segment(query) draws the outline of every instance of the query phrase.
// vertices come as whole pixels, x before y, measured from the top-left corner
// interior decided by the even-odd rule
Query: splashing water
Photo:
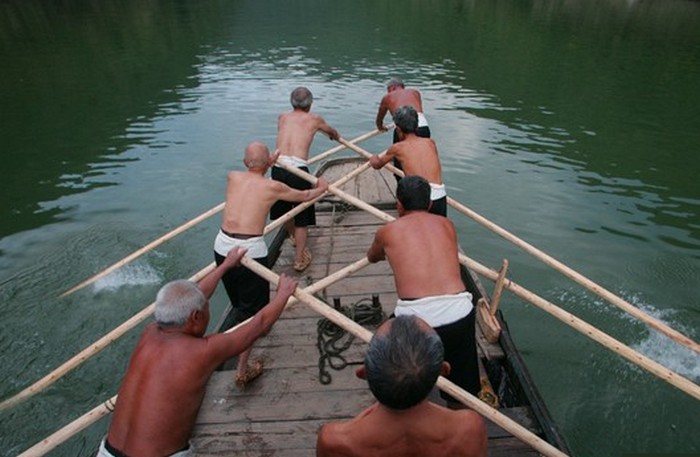
[[[148,264],[137,263],[127,265],[113,272],[107,276],[96,281],[93,286],[95,292],[106,291],[113,291],[125,286],[130,286],[156,284],[161,282],[162,278],[159,272],[154,268]]]

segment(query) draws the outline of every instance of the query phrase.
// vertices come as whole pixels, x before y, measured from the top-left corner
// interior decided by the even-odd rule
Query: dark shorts
[[[226,318],[220,330],[224,331],[253,316],[269,302],[270,292],[269,284],[265,279],[243,266],[238,266],[230,269],[223,275],[222,280],[231,304],[232,310]],[[252,259],[268,268],[268,257]],[[225,257],[215,252],[215,259],[217,266],[222,263]]]
[[[431,201],[431,205],[429,211],[430,213],[442,216],[447,217],[447,198],[446,196],[439,199]]]
[[[271,174],[272,179],[282,182],[290,187],[300,190],[306,190],[314,187],[311,183],[295,175],[280,167],[273,167]],[[314,205],[312,205],[294,217],[294,224],[298,227],[306,227],[316,224],[315,211]],[[282,216],[299,204],[296,202],[290,202],[279,200],[271,206],[270,219],[275,220]],[[309,173],[308,167],[300,167],[299,169]]]
[[[476,396],[480,390],[480,384],[475,333],[475,322],[476,308],[472,310],[468,315],[456,322],[435,328],[443,343],[445,354],[445,359],[451,366],[451,371],[447,378],[458,386]],[[453,401],[458,401],[446,393],[441,392],[442,399]]]
[[[430,128],[427,125],[422,127],[418,127],[416,131],[416,135],[420,137],[426,138],[430,138],[431,136]],[[398,159],[394,157],[393,161],[393,165],[397,168],[403,171],[402,165]],[[393,136],[393,143],[396,143],[400,141],[398,134],[398,130],[394,129]],[[401,179],[399,176],[395,175],[397,183]]]

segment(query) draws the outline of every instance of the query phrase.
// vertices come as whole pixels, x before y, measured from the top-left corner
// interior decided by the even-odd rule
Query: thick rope
[[[317,347],[319,351],[319,381],[325,385],[332,383],[332,378],[326,365],[335,370],[342,370],[349,364],[343,354],[353,343],[355,336],[347,333],[344,329],[326,318],[321,318],[317,323]],[[378,326],[386,319],[380,302],[375,299],[364,298],[347,307],[335,307],[339,312],[361,325],[366,326]]]

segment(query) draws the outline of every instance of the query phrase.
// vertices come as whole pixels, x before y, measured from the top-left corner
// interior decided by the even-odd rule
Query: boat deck
[[[348,366],[338,371],[331,369],[332,382],[327,385],[320,384],[317,326],[320,316],[300,302],[286,310],[271,332],[255,344],[251,357],[265,359],[265,374],[241,391],[234,384],[234,371],[226,370],[215,373],[210,380],[193,435],[197,456],[281,456],[290,457],[315,455],[316,434],[322,423],[352,418],[375,401],[365,382],[355,377],[354,370],[362,361],[366,344],[356,339],[344,354]],[[284,242],[274,268],[276,272],[297,275],[301,287],[311,284],[364,256],[381,221],[363,211],[346,211],[347,207],[338,202],[319,205],[317,213],[317,226],[310,229],[308,245],[314,255],[314,261],[304,273],[298,275],[292,270],[293,248],[288,241]],[[370,301],[372,294],[377,294],[386,315],[391,313],[396,300],[393,277],[387,261],[372,265],[329,287],[317,296],[332,305],[334,298],[340,298],[342,307],[363,300]],[[534,450],[494,424],[488,422],[489,454],[493,456],[538,455]],[[370,203],[379,204],[373,190],[377,184],[393,185],[393,177],[369,169],[357,182],[347,184],[344,190],[351,191]],[[500,410],[531,429],[534,422],[527,407],[514,407]],[[480,358],[503,357],[501,346],[489,344],[479,337]],[[368,179],[378,181],[372,185],[362,181]]]

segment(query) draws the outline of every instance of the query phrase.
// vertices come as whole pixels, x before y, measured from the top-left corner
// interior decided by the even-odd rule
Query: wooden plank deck
[[[241,391],[233,383],[234,371],[216,372],[209,383],[192,438],[197,456],[278,456],[291,457],[315,455],[316,433],[322,424],[329,421],[349,419],[373,403],[374,399],[365,382],[354,377],[355,367],[362,362],[366,344],[356,340],[345,354],[349,366],[339,371],[331,370],[332,382],[326,386],[319,382],[319,352],[317,346],[317,323],[320,317],[303,304],[297,304],[286,311],[270,333],[255,344],[252,357],[265,359],[265,374]],[[298,275],[292,270],[293,247],[286,241],[273,270],[297,276],[302,287],[317,281],[350,263],[363,258],[381,221],[362,211],[342,212],[337,204],[336,211],[317,212],[317,226],[309,231],[309,247],[314,255],[314,263],[304,272]],[[381,262],[363,269],[316,295],[332,305],[334,297],[341,297],[344,307],[377,293],[387,315],[392,313],[396,298],[392,273],[387,262]],[[489,455],[494,456],[533,456],[537,453],[494,424],[489,423]],[[368,170],[357,182],[347,184],[345,188],[374,203],[381,201],[375,190],[377,184],[393,185],[393,178],[386,180],[387,175]],[[526,408],[512,408],[502,411],[525,425],[533,423]],[[481,341],[481,357],[503,356],[500,347]]]

